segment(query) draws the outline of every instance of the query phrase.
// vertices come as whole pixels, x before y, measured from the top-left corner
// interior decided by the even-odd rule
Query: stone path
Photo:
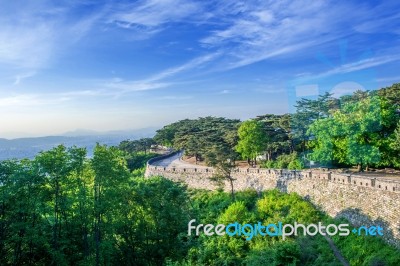
[[[350,266],[350,265],[347,261],[343,256],[330,237],[326,235],[324,235],[324,237],[327,241],[336,258],[342,263],[342,265],[346,266]]]
[[[184,162],[186,161],[181,160],[182,155],[183,157],[183,152],[181,152],[174,155],[164,159],[152,163],[153,166],[172,167],[181,168],[208,168],[205,166],[199,165],[195,165],[190,163]]]

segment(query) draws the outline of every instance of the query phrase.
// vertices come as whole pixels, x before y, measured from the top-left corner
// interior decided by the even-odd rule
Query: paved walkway
[[[169,157],[162,160],[156,161],[151,165],[156,166],[169,167],[184,168],[208,168],[205,166],[199,165],[195,165],[190,163],[184,162],[186,161],[181,160],[182,155],[183,157],[183,152],[181,152]]]

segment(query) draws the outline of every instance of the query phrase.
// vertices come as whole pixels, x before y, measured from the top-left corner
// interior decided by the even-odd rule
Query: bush
[[[293,152],[295,153],[287,154],[283,154],[277,157],[276,163],[276,167],[280,169],[287,168],[290,162],[296,159],[297,157],[297,153]]]
[[[267,168],[272,169],[270,168],[275,168],[275,162],[271,160],[269,161],[267,161],[264,163],[264,167]]]
[[[275,163],[276,168],[281,169],[287,168],[288,163],[286,162],[284,161],[286,160],[277,160]]]
[[[298,159],[296,159],[294,160],[289,163],[287,168],[293,170],[299,170],[304,168],[304,166],[303,162]]]
[[[264,163],[264,167],[267,168],[272,168],[285,169],[285,168],[293,170],[299,170],[304,168],[304,164],[300,158],[299,159],[296,152],[293,153],[289,154],[285,154],[278,156],[276,160],[274,161],[267,161]]]

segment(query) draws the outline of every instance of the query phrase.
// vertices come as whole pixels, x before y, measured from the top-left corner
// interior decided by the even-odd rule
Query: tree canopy
[[[238,143],[236,147],[236,151],[240,153],[243,157],[249,160],[253,160],[256,164],[256,157],[263,151],[265,151],[265,144],[267,141],[267,135],[263,129],[263,125],[260,121],[254,120],[247,120],[241,124],[238,130],[238,135],[239,139]]]
[[[230,154],[225,156],[235,160],[240,159],[239,155],[250,162],[255,160],[258,155],[266,155],[266,161],[261,164],[266,167],[292,167],[297,169],[309,164],[311,159],[319,165],[328,165],[334,167],[350,166],[357,165],[360,170],[364,167],[400,167],[398,156],[400,109],[400,84],[393,84],[392,86],[374,91],[355,91],[354,93],[336,98],[332,94],[327,92],[314,99],[304,98],[296,102],[296,113],[278,115],[274,114],[260,115],[253,119],[242,121],[218,117],[207,117],[195,119],[185,119],[165,126],[159,130],[154,138],[156,143],[184,150],[186,155],[195,157],[196,163],[202,161],[215,166],[215,154]],[[121,147],[127,144],[121,143]]]

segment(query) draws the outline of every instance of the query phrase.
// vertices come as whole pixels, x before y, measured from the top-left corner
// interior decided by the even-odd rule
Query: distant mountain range
[[[50,136],[40,137],[24,138],[8,139],[0,138],[0,160],[12,159],[33,158],[38,152],[48,150],[58,145],[63,144],[68,147],[73,146],[82,147],[86,147],[88,151],[88,155],[92,156],[94,147],[96,143],[105,144],[111,146],[117,145],[122,141],[128,139],[136,139],[155,136],[154,135],[157,128],[145,128],[143,129],[127,131],[128,130],[120,131],[99,132],[87,130],[78,130],[66,133],[60,136]]]

